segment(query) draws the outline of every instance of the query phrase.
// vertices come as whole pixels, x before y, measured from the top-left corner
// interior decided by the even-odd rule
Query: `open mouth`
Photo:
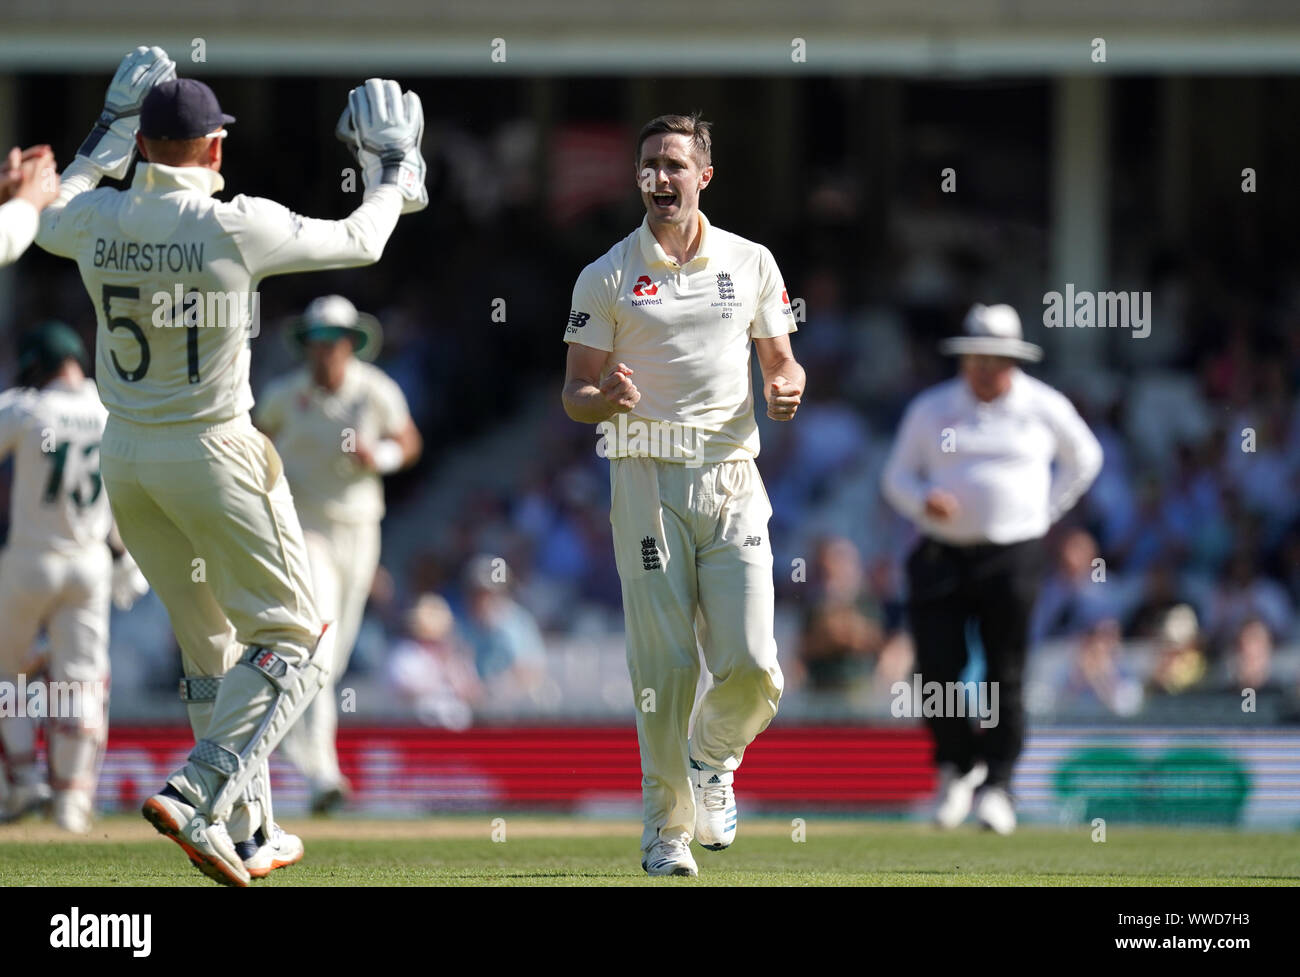
[[[655,204],[660,207],[669,207],[677,203],[677,196],[675,193],[666,191],[657,191],[652,194],[652,198]]]

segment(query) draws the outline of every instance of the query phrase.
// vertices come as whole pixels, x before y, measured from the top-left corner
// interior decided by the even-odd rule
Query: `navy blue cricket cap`
[[[79,335],[67,324],[57,320],[48,320],[20,337],[18,347],[18,368],[21,375],[36,367],[46,372],[54,372],[66,359],[75,359],[84,369],[87,364],[86,350]]]
[[[195,79],[180,78],[163,82],[155,86],[146,97],[141,107],[139,132],[147,139],[194,139],[209,135],[223,126],[236,121],[234,117],[222,112],[216,97],[209,86]]]

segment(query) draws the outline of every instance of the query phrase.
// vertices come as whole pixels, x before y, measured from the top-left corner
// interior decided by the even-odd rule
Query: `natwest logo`
[[[646,275],[642,275],[638,279],[633,289],[633,294],[638,297],[647,296],[654,296],[657,292],[657,286],[653,284],[650,277]]]

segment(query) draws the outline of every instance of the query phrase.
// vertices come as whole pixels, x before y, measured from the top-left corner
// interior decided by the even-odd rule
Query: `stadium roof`
[[[194,0],[113,0],[6,0],[0,16],[0,70],[98,71],[137,43],[161,43],[180,61],[198,37],[206,44],[206,62],[193,62],[192,72],[320,73],[330,69],[438,74],[819,73],[853,72],[930,75],[1065,74],[1098,71],[1125,73],[1246,73],[1300,70],[1300,6],[1289,0],[949,0],[801,0],[794,12],[785,0],[664,0],[601,4],[586,0],[296,0]],[[1091,60],[1095,37],[1107,40],[1106,63]],[[806,42],[806,60],[795,60],[796,38]]]

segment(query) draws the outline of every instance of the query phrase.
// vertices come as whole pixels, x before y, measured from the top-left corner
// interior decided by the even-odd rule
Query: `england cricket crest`
[[[643,569],[649,571],[662,570],[663,568],[655,536],[645,536],[641,542],[641,552]]]

